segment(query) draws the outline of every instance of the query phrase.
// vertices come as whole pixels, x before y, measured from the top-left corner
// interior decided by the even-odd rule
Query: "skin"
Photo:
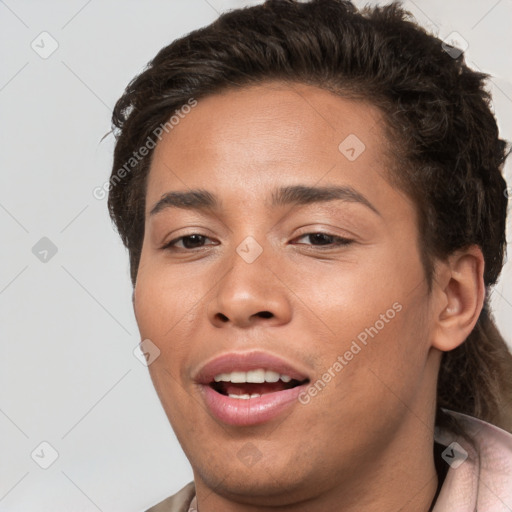
[[[428,511],[438,484],[432,452],[437,374],[442,353],[462,343],[474,326],[483,303],[483,259],[479,248],[471,247],[437,263],[433,291],[429,293],[419,253],[417,219],[413,203],[387,179],[391,163],[380,111],[370,104],[348,100],[313,86],[272,82],[206,97],[157,144],[148,178],[145,234],[134,298],[134,308],[142,339],[150,338],[162,353],[149,367],[152,380],[174,430],[192,466],[200,512],[262,511]],[[260,349],[282,357],[319,380],[364,329],[372,326],[396,302],[403,308],[307,405],[297,403],[273,421],[252,427],[236,427],[223,424],[209,414],[192,375],[203,363],[222,353]],[[348,185],[364,196],[379,213],[358,202],[337,200],[301,205],[269,206],[269,196],[275,187],[301,184],[311,186]],[[219,197],[222,208],[212,211],[169,207],[152,216],[150,211],[164,193],[200,188]],[[262,246],[262,254],[249,265],[235,250],[250,235]],[[367,148],[352,162],[337,147],[350,134],[355,134]],[[170,241],[193,233],[208,237],[191,249],[184,248],[182,240],[174,250],[161,248]],[[249,468],[236,454],[246,446],[256,447],[262,457]],[[353,240],[348,244],[335,246],[335,239],[306,236],[318,232]]]

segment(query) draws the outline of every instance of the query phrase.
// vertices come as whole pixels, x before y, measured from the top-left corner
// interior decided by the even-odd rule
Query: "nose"
[[[213,299],[208,305],[208,314],[210,322],[217,327],[231,325],[244,328],[259,324],[263,325],[276,326],[286,324],[291,320],[292,312],[288,288],[278,276],[276,269],[270,269],[270,257],[264,254],[271,249],[267,249],[254,261],[249,263],[235,253],[230,262],[231,268],[221,279],[218,285]]]

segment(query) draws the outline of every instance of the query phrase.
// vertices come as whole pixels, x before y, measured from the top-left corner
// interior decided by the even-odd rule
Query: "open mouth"
[[[215,375],[214,380],[208,384],[214,391],[230,398],[239,399],[245,399],[258,398],[265,395],[291,389],[309,382],[309,379],[299,380],[293,378],[285,374],[280,374],[277,372],[261,368],[248,371],[237,371]]]
[[[280,357],[264,351],[253,350],[246,352],[233,352],[220,355],[199,367],[192,377],[199,386],[199,393],[206,406],[206,410],[214,419],[233,426],[241,427],[262,424],[276,419],[288,409],[295,407],[299,404],[298,398],[312,378],[312,372],[299,363],[292,363]]]

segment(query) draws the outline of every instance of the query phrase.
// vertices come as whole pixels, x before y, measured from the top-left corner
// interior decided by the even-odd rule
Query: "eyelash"
[[[350,245],[353,241],[353,240],[322,232],[310,232],[299,235],[296,239],[298,239],[314,235],[322,235],[334,241],[335,242],[331,244],[319,245],[309,244],[310,247],[318,248],[321,250],[326,250],[330,248]],[[192,233],[192,234],[179,237],[170,241],[161,248],[163,250],[175,251],[179,250],[188,252],[197,249],[203,249],[204,246],[189,249],[185,247],[177,247],[176,243],[185,239],[196,236],[200,237],[204,239],[210,239],[207,236],[196,233]],[[309,245],[307,244],[297,244],[300,245]],[[217,244],[209,244],[212,245],[219,245]]]

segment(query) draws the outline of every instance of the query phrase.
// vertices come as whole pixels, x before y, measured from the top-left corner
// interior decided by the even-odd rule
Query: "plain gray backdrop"
[[[19,512],[65,511],[140,511],[176,491],[193,478],[191,469],[175,438],[151,384],[147,369],[133,353],[140,339],[133,314],[127,255],[109,221],[105,199],[95,199],[92,190],[108,181],[112,160],[113,136],[100,140],[110,129],[111,110],[127,84],[161,48],[178,37],[215,20],[223,10],[262,2],[219,0],[79,0],[57,1],[0,0],[1,67],[0,86],[1,151],[0,156],[0,217],[1,239],[0,294],[1,363],[0,376],[0,511]],[[441,37],[467,41],[466,58],[471,67],[491,73],[490,87],[502,137],[512,140],[512,64],[510,60],[512,0],[416,0],[404,2],[420,23]],[[507,340],[512,340],[512,265],[508,263],[491,299],[500,327]],[[512,185],[510,161],[505,170]]]

